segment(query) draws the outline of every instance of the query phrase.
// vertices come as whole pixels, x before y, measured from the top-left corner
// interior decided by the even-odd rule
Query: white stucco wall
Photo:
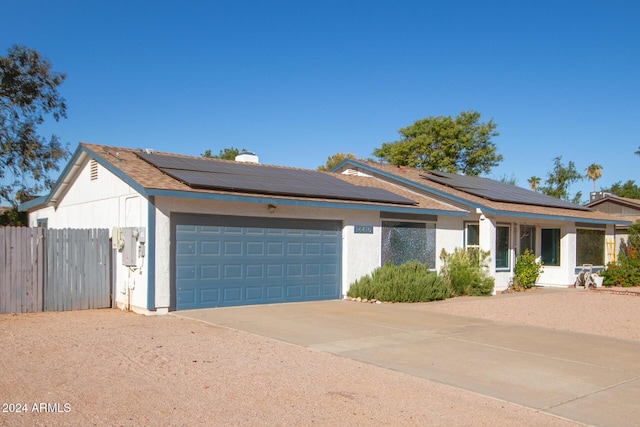
[[[436,271],[439,272],[442,267],[443,262],[439,259],[443,249],[450,253],[451,253],[457,248],[464,248],[464,217],[444,216],[440,215],[436,224]]]
[[[29,226],[36,227],[39,219],[47,219],[47,228],[73,228],[77,229],[94,228],[107,228],[111,238],[114,227],[131,227],[147,229],[147,200],[123,181],[101,166],[97,165],[97,179],[91,180],[90,162],[86,161],[81,167],[73,183],[58,205],[44,208],[29,214]],[[131,268],[122,265],[122,252],[115,251],[115,267],[114,275],[116,303],[122,307],[132,306],[142,311],[146,310],[147,284],[146,258],[138,258],[137,267]]]

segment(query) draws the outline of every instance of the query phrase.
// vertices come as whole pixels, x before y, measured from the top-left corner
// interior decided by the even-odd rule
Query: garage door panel
[[[191,240],[186,240],[178,242],[176,249],[177,254],[180,255],[195,255],[196,251],[196,245],[195,241]]]
[[[263,292],[263,287],[261,286],[249,286],[245,287],[245,294],[246,300],[249,304],[253,302],[258,303],[264,299]]]
[[[320,265],[318,264],[306,264],[305,267],[305,274],[307,277],[316,276],[320,276]]]
[[[220,243],[216,241],[202,241],[200,246],[200,250],[199,255],[206,256],[220,256]]]
[[[249,241],[247,242],[246,243],[246,248],[245,253],[249,256],[257,256],[261,257],[265,255],[265,249],[264,251],[265,243],[266,242],[258,241]]]
[[[234,280],[241,279],[242,277],[242,265],[238,264],[235,264],[231,265],[224,265],[223,268],[224,273],[223,275],[223,279],[230,280]]]
[[[220,299],[220,294],[219,289],[215,288],[210,288],[212,289],[205,289],[200,292],[200,299],[203,303],[207,304],[214,303],[219,303]]]
[[[287,299],[292,300],[296,300],[300,299],[303,294],[302,285],[290,285],[285,287],[285,295]]]
[[[308,284],[304,286],[305,295],[306,295],[310,297],[317,297],[321,295],[320,290],[320,285],[318,284]]]
[[[327,283],[323,284],[322,289],[323,293],[321,294],[324,296],[332,295],[338,292],[339,292],[338,286],[334,283],[333,282],[331,283]]]
[[[295,256],[302,255],[303,253],[303,248],[302,243],[298,242],[290,242],[292,243],[287,243],[287,253],[286,251],[287,256]]]
[[[323,264],[322,269],[323,267],[323,275],[326,276],[337,276],[339,270],[339,266],[336,264]]]
[[[276,256],[283,256],[284,254],[284,243],[282,242],[267,242],[267,255],[275,257]]]
[[[283,287],[282,285],[272,286],[267,285],[266,288],[266,297],[269,302],[278,302],[282,301],[283,297]]]
[[[238,287],[233,287],[229,288],[224,288],[222,292],[223,292],[223,299],[222,303],[227,303],[230,305],[236,305],[242,302],[242,288]]]
[[[211,265],[206,264],[208,265],[202,265],[200,269],[200,278],[203,279],[207,279],[211,280],[216,279],[220,279],[220,270],[219,265],[215,264]]]
[[[281,264],[271,264],[267,265],[267,278],[269,279],[280,278],[284,277],[284,266]]]
[[[250,279],[263,279],[265,275],[264,274],[264,266],[261,264],[253,264],[249,265],[246,265],[246,267],[245,272],[246,270],[245,278]]]
[[[176,309],[183,309],[325,299],[340,298],[341,224],[337,222],[304,220],[280,220],[239,217],[215,217],[215,221],[206,216],[183,215],[185,222],[201,222],[197,224],[180,224],[180,218],[171,217],[175,227],[175,287]],[[279,221],[278,227],[269,225]]]
[[[194,265],[181,265],[180,267],[176,269],[176,278],[181,281],[194,280],[196,279],[196,266]]]
[[[243,254],[242,247],[243,249],[243,242],[238,240],[233,240],[229,241],[225,241],[223,244],[224,249],[222,255],[225,256],[237,256]]]
[[[196,290],[194,289],[187,289],[185,290],[181,290],[177,292],[177,299],[178,305],[183,305],[187,306],[192,305],[196,303]]]
[[[298,278],[302,277],[302,265],[300,264],[287,264],[286,267],[286,277],[289,278]]]
[[[334,243],[324,243],[323,246],[323,251],[322,253],[326,255],[337,255],[339,252],[339,248],[338,244]]]

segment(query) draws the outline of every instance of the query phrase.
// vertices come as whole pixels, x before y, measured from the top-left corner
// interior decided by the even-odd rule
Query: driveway
[[[183,311],[175,315],[242,331],[390,369],[517,404],[570,420],[591,425],[637,425],[640,413],[640,342],[623,340],[608,337],[445,314],[428,310],[424,304],[366,304],[337,300],[321,302],[253,306]]]

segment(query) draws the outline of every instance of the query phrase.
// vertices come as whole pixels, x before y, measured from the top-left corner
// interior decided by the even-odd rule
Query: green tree
[[[554,159],[554,166],[553,171],[547,174],[546,185],[540,188],[541,192],[544,194],[575,203],[579,203],[582,196],[581,192],[578,192],[572,199],[569,193],[569,189],[572,184],[585,178],[576,170],[575,165],[572,161],[569,161],[567,166],[563,165],[561,161],[562,157],[559,156]]]
[[[528,179],[528,182],[530,186],[530,187],[534,192],[538,190],[538,187],[540,183],[541,179],[542,178],[535,176],[533,176]]]
[[[18,210],[18,206],[15,205],[5,210],[0,209],[0,226],[28,226],[28,216],[26,212],[21,212]]]
[[[640,199],[640,188],[636,185],[634,180],[629,180],[623,184],[622,181],[617,182],[613,184],[610,188],[606,189],[602,189],[603,192],[608,192],[616,195],[620,197],[630,198],[635,199]]]
[[[317,170],[322,171],[329,171],[346,159],[356,159],[356,155],[351,153],[336,153],[335,155],[329,156],[325,165],[318,166]]]
[[[513,172],[510,176],[506,174],[505,174],[500,178],[500,182],[508,184],[515,186],[517,186],[517,178]]]
[[[594,192],[596,192],[596,183],[597,179],[601,178],[603,169],[601,165],[594,163],[591,164],[591,165],[586,168],[586,174],[587,178],[593,180],[594,188]]]
[[[224,149],[220,151],[218,155],[213,155],[210,149],[206,150],[201,156],[207,158],[213,158],[227,160],[235,160],[236,156],[241,152],[246,151],[245,149],[240,150],[234,147],[224,148]]]
[[[28,200],[52,185],[49,172],[59,170],[58,162],[69,157],[70,154],[66,146],[62,145],[58,137],[53,134],[48,141],[37,133],[38,126],[44,123],[46,117],[51,115],[56,122],[66,117],[66,103],[58,92],[58,88],[66,78],[66,74],[52,71],[50,62],[34,50],[20,45],[14,45],[8,51],[7,56],[0,56],[0,201],[5,200],[14,205]]]
[[[458,117],[444,116],[428,117],[400,130],[401,140],[383,143],[381,147],[374,150],[373,155],[393,165],[416,167],[429,170],[435,170],[453,173],[462,173],[473,176],[489,173],[492,167],[497,166],[503,159],[502,155],[497,154],[495,145],[491,139],[499,135],[496,129],[497,125],[491,120],[485,123],[480,122],[480,113],[473,111],[459,113]]]

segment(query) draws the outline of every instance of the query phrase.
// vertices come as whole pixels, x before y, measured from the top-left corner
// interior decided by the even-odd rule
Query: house
[[[567,286],[573,284],[582,264],[592,264],[597,271],[614,259],[615,226],[629,226],[628,220],[508,184],[485,178],[459,175],[384,164],[368,163],[347,159],[335,168],[335,172],[383,180],[463,209],[468,213],[464,218],[438,216],[437,229],[447,229],[445,242],[439,242],[438,246],[450,251],[454,247],[477,248],[489,252],[491,260],[490,273],[496,280],[495,290],[506,290],[513,275],[513,269],[517,255],[528,249],[535,253],[544,266],[543,272],[537,283],[543,286]]]
[[[610,193],[602,192],[591,192],[590,202],[586,206],[594,210],[607,213],[616,217],[622,221],[626,221],[632,223],[640,220],[640,200],[621,197]],[[628,225],[621,224],[616,226],[615,231],[615,242],[612,249],[616,255],[628,244]]]
[[[475,247],[490,251],[497,290],[506,288],[513,271],[515,254],[529,247],[546,262],[541,284],[562,287],[574,283],[576,266],[588,261],[602,266],[609,257],[604,248],[605,239],[613,239],[616,217],[484,178],[465,177],[349,160],[338,165],[333,173],[259,164],[255,154],[241,154],[235,162],[144,150],[81,143],[49,194],[24,204],[20,208],[28,212],[30,225],[57,228],[109,228],[115,253],[113,274],[117,305],[145,314],[163,314],[173,310],[266,303],[337,299],[345,295],[350,283],[386,262],[401,262],[416,258],[438,271],[441,250],[453,251],[457,247]]]

